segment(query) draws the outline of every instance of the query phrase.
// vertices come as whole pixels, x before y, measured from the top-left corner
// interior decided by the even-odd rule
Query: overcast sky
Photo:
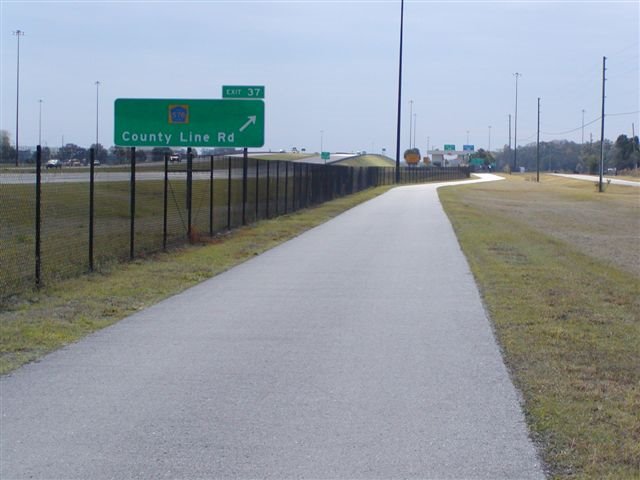
[[[35,2],[0,0],[1,44],[0,126],[15,140],[17,37],[12,33],[18,29],[26,32],[20,39],[19,144],[32,146],[38,143],[40,98],[42,109],[42,145],[58,146],[63,142],[88,146],[96,140],[96,83],[99,79],[99,142],[107,147],[113,145],[113,106],[115,98],[221,98],[221,85],[265,85],[265,150],[296,147],[318,152],[322,133],[324,151],[385,151],[395,157],[397,110],[400,1],[267,1]],[[460,148],[467,140],[478,148],[499,148],[508,143],[508,114],[515,115],[515,71],[522,74],[518,81],[518,145],[536,142],[537,98],[541,97],[541,140],[568,139],[581,142],[583,108],[585,112],[585,141],[600,138],[600,118],[603,56],[607,57],[607,92],[605,136],[610,139],[639,130],[639,2],[536,1],[526,2],[482,1],[404,1],[404,36],[401,149],[410,147],[410,100],[415,118],[415,145],[424,150],[450,143]]]

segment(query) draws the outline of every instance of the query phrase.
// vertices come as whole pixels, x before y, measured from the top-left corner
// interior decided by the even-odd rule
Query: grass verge
[[[142,309],[228,269],[338,215],[343,212],[388,190],[388,186],[371,189],[292,214],[260,222],[214,238],[208,244],[190,246],[165,254],[157,254],[146,259],[113,266],[110,271],[62,281],[3,305],[0,310],[0,374],[4,374],[64,345],[75,341],[92,332],[112,324],[138,310]]]
[[[440,196],[477,281],[514,380],[523,395],[528,423],[533,434],[539,441],[551,475],[556,478],[640,479],[640,278],[637,265],[627,268],[596,244],[601,240],[603,228],[610,233],[609,252],[621,252],[615,244],[626,242],[629,234],[637,240],[638,192],[630,187],[609,188],[605,194],[597,194],[590,184],[544,176],[542,183],[526,182],[520,177],[494,183],[441,189]]]

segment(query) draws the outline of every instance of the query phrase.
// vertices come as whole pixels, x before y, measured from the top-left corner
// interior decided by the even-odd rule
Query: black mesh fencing
[[[396,172],[402,184],[469,178],[470,172],[467,167],[401,167],[397,173],[394,167],[354,167],[249,158],[245,156],[217,156],[195,157],[189,152],[186,159],[166,156],[163,162],[136,162],[136,149],[130,149],[125,164],[114,166],[45,169],[39,162],[33,167],[0,174],[0,301],[35,287],[96,270],[105,270],[111,264],[143,256],[190,242],[197,242],[233,228],[293,212],[372,187],[396,183]]]

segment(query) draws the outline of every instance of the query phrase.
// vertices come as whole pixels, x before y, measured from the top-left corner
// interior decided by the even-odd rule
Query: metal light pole
[[[13,35],[17,37],[17,61],[16,100],[16,166],[20,165],[19,164],[19,89],[20,55],[20,37],[24,36],[24,32],[20,30],[13,31]]]
[[[415,112],[413,115],[414,122],[413,120],[413,148],[415,148],[416,142],[417,121],[417,115]]]
[[[38,145],[42,145],[41,133],[42,131],[42,104],[43,100],[41,99],[38,100],[39,104],[39,132],[38,136],[39,140],[38,141]]]
[[[523,75],[517,72],[513,74],[516,80],[515,91],[515,107],[514,130],[514,159],[513,170],[517,169],[517,125],[518,103],[518,78]]]
[[[491,125],[489,125],[488,128],[488,151],[490,154],[491,148]]]
[[[404,0],[401,0],[400,31],[399,58],[399,69],[398,92],[398,103],[397,126],[396,156],[396,165],[395,180],[398,184],[400,180],[400,143],[401,121],[401,104],[402,82],[402,57],[403,35],[403,20]]]
[[[96,158],[98,153],[99,131],[99,91],[100,81],[96,81],[95,83],[96,87],[96,139],[95,143],[96,153]]]
[[[410,122],[409,141],[409,148],[412,148],[413,126],[412,122],[413,118],[413,100],[410,100]]]
[[[582,125],[581,142],[581,146],[584,145],[584,121],[585,109],[582,109]]]
[[[466,133],[466,144],[469,145],[469,130],[467,130]]]
[[[320,152],[322,155],[323,149],[323,130],[321,130],[320,133]]]

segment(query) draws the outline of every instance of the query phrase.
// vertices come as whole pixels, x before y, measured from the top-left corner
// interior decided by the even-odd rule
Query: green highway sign
[[[115,116],[114,141],[116,146],[179,147],[261,147],[264,143],[264,104],[263,100],[185,99],[115,99]]]
[[[321,159],[324,160],[330,160],[330,152],[323,151],[322,153],[321,151]]]
[[[222,98],[237,98],[260,99],[264,99],[265,90],[265,86],[222,86]]]
[[[444,150],[447,151],[455,151],[455,145],[451,144],[445,144],[444,146]]]

